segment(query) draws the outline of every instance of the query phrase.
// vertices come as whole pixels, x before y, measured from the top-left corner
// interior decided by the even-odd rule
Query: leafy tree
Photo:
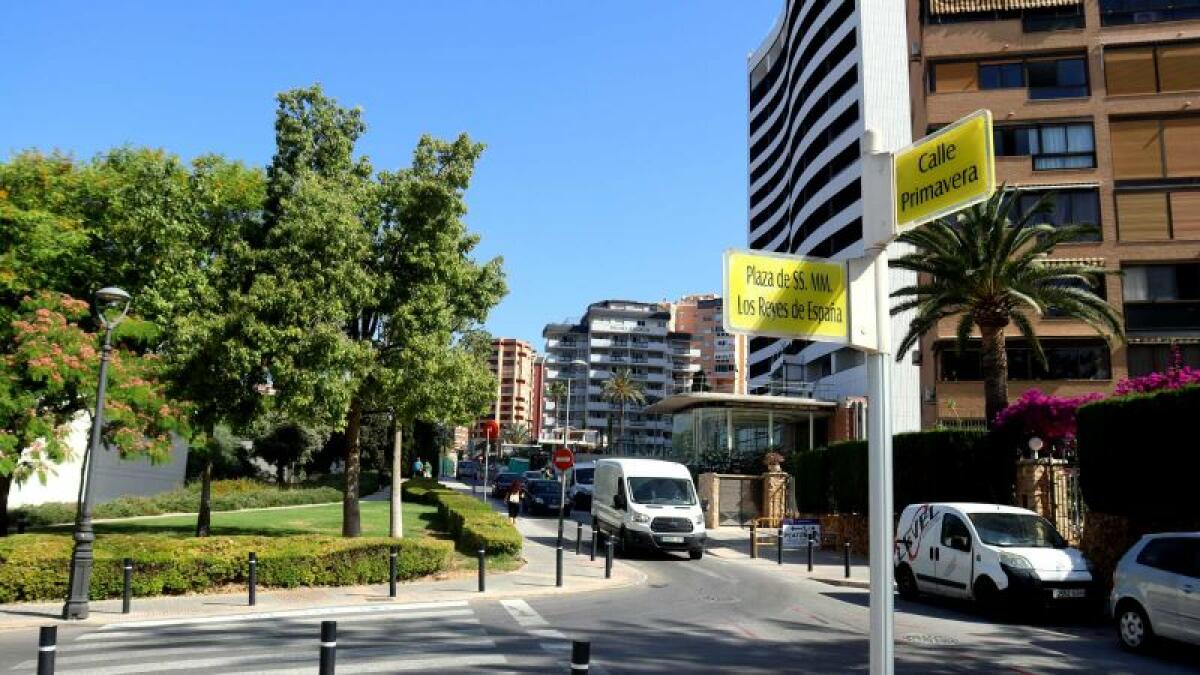
[[[627,404],[640,405],[645,403],[646,399],[641,383],[633,379],[629,370],[624,367],[616,371],[613,376],[604,383],[602,396],[608,401],[619,406],[619,433],[622,445],[625,443],[625,413]]]
[[[18,305],[16,317],[3,330],[3,350],[0,354],[0,532],[7,532],[7,500],[11,485],[35,476],[43,482],[69,454],[64,439],[67,423],[81,412],[94,410],[99,366],[99,337],[82,326],[89,316],[89,304],[65,295],[46,292],[25,299]],[[129,319],[114,331],[114,348],[111,354],[102,438],[106,446],[114,448],[124,456],[147,456],[153,461],[163,461],[171,450],[171,432],[187,434],[186,410],[168,398],[161,382],[162,362],[154,355],[141,355],[128,348],[122,329],[137,333],[138,322]]]
[[[1105,336],[1123,334],[1118,313],[1092,289],[1107,275],[1115,272],[1090,264],[1044,264],[1043,259],[1059,244],[1096,230],[1090,225],[1055,226],[1038,223],[1052,211],[1052,197],[1048,194],[1024,214],[1013,214],[1016,203],[1002,188],[984,203],[959,212],[953,218],[935,221],[902,234],[898,240],[916,247],[916,251],[890,261],[894,267],[929,276],[918,284],[896,290],[892,296],[908,298],[891,309],[893,314],[916,309],[916,314],[896,354],[899,361],[926,331],[930,331],[944,318],[957,316],[957,343],[960,350],[967,344],[974,328],[978,327],[981,335],[981,354],[987,423],[992,426],[996,416],[1008,403],[1005,331],[1010,323],[1016,325],[1044,366],[1046,359],[1030,318],[1053,308],[1061,315],[1081,321]]]
[[[233,434],[227,425],[217,425],[208,433],[197,433],[192,437],[189,454],[197,457],[201,463],[201,475],[200,503],[197,516],[196,537],[209,537],[211,525],[211,487],[215,466],[235,464],[241,459],[242,440]]]
[[[323,439],[318,430],[311,429],[292,421],[269,416],[255,426],[256,435],[252,440],[254,455],[275,466],[277,483],[280,488],[286,487],[286,476],[287,470],[304,461],[322,444]]]

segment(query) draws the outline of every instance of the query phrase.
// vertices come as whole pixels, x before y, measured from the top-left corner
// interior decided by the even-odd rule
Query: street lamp
[[[93,547],[94,535],[91,520],[93,490],[91,484],[93,463],[99,450],[100,437],[102,432],[108,362],[112,351],[111,338],[113,330],[127,315],[131,300],[130,294],[120,288],[106,287],[96,292],[94,299],[94,309],[105,331],[100,363],[96,405],[91,428],[89,443],[82,462],[80,488],[74,537],[74,546],[70,569],[68,596],[63,612],[64,620],[87,619],[89,615],[88,601],[93,563]],[[115,313],[111,318],[106,311]]]
[[[557,547],[561,549],[563,537],[563,521],[565,506],[565,472],[560,472],[559,478],[560,482],[560,496],[557,541]],[[564,447],[568,447],[570,426],[569,422],[571,395],[570,390],[573,377],[567,377],[567,398],[565,412],[565,423],[563,439]],[[571,367],[584,366],[586,375],[588,363],[580,359],[576,359],[567,364]],[[586,417],[584,426],[586,427]]]

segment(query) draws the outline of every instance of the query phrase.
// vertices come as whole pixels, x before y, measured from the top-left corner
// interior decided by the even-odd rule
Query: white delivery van
[[[1027,509],[993,504],[955,503],[910,504],[903,510],[896,531],[894,559],[897,586],[902,597],[912,598],[924,593],[971,599],[991,608],[1006,604],[1035,604],[1039,606],[1067,603],[1098,603],[1102,593],[1091,573],[1091,567],[1079,550],[1069,546],[1048,520]]]
[[[686,467],[678,463],[647,459],[602,459],[595,463],[592,506],[593,526],[601,536],[612,537],[623,554],[635,548],[647,548],[665,551],[687,551],[693,560],[702,558],[706,536],[702,511],[690,473]]]
[[[590,509],[593,492],[595,462],[582,462],[574,465],[569,474],[568,495],[568,503],[572,505],[572,509]]]

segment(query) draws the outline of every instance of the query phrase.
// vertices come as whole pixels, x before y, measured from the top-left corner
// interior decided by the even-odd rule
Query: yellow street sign
[[[926,221],[933,220],[988,198],[995,189],[994,155],[991,111],[979,110],[897,152],[894,157],[894,165],[897,233]]]
[[[822,259],[755,251],[727,250],[724,257],[724,328],[728,333],[835,342],[847,342],[848,338],[849,315],[847,303],[847,269],[845,264]]]

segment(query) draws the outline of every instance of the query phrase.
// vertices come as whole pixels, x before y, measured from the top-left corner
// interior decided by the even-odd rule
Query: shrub
[[[1200,475],[1200,458],[1189,422],[1200,416],[1200,386],[1192,385],[1183,388],[1111,398],[1084,406],[1079,410],[1078,451],[1082,494],[1089,510],[1139,519],[1167,518],[1177,515],[1187,500],[1182,495],[1192,494],[1196,475]]]
[[[258,582],[266,587],[285,587],[382,583],[388,579],[389,547],[399,546],[398,570],[400,579],[413,579],[444,570],[450,560],[451,544],[431,539],[343,538],[325,536],[176,538],[157,536],[109,535],[97,539],[91,591],[91,599],[119,597],[122,592],[123,576],[121,561],[128,556],[135,560],[132,591],[139,596],[200,592],[218,589],[226,585],[246,583],[248,552],[258,554]],[[0,539],[0,602],[55,600],[65,597],[72,543],[71,537],[62,535],[26,534]]]
[[[812,513],[824,513],[832,511],[830,504],[829,462],[830,454],[828,449],[818,448],[811,451],[795,453],[785,469],[795,477],[798,508],[801,512]]]
[[[523,541],[518,531],[502,515],[480,500],[445,487],[433,479],[413,479],[404,483],[403,498],[437,506],[439,523],[449,533],[463,553],[474,554],[481,548],[489,555],[518,555],[522,548]]]

